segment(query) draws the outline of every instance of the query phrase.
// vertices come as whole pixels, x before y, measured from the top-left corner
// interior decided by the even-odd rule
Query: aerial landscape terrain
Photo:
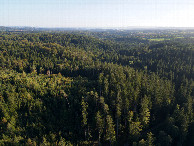
[[[194,61],[193,57],[194,51],[194,30],[165,29],[159,30],[105,30],[65,30],[61,31],[35,30],[32,28],[19,28],[1,27],[0,40],[0,145],[150,145],[159,145],[163,146],[172,145],[194,145]]]
[[[194,0],[0,0],[0,146],[194,146]]]

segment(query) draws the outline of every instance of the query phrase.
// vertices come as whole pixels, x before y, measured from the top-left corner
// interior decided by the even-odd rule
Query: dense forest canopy
[[[29,30],[29,28],[22,29],[15,28],[9,29],[2,27],[0,33],[0,145],[99,145],[159,145],[163,146],[172,145],[194,145],[194,61],[193,57],[194,53],[194,30],[188,30],[81,30],[51,31]]]

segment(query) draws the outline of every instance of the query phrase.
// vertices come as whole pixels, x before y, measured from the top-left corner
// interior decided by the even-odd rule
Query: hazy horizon
[[[77,30],[81,29],[88,30],[97,29],[101,30],[99,29],[106,30],[112,29],[115,30],[136,30],[140,29],[141,30],[143,29],[148,30],[146,29],[151,30],[153,29],[154,30],[160,29],[158,30],[162,29],[160,30],[165,29],[163,30],[168,29],[181,29],[179,30],[184,29],[194,29],[194,27],[175,27],[177,26],[173,27],[167,27],[163,26],[165,27],[157,26],[137,26],[121,27],[47,27],[41,26],[43,27],[39,26],[41,27],[37,26],[38,27],[34,26],[1,26],[0,24],[0,27],[11,28],[22,28],[20,29],[27,28],[43,29],[73,29]]]
[[[180,1],[182,0],[137,0],[135,1],[127,0],[63,0],[2,0],[0,2],[0,26],[8,26],[29,27],[52,28],[130,28],[134,27],[139,28],[156,28],[160,27],[165,28],[173,27],[178,28],[190,28],[194,27],[194,1],[190,0]]]

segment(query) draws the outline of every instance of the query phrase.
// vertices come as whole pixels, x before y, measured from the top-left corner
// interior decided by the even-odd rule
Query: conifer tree
[[[98,139],[100,145],[101,134],[102,136],[104,126],[104,122],[102,117],[99,111],[96,113],[96,115],[95,120],[96,118],[96,124],[98,131],[98,136],[99,134]]]
[[[87,110],[88,106],[87,102],[84,101],[84,97],[82,97],[81,105],[82,107],[82,127],[84,128],[85,132],[84,131],[85,135],[85,139],[86,137],[86,133],[87,119],[87,114],[88,116]]]
[[[140,116],[140,118],[144,126],[147,126],[149,122],[150,118],[150,111],[148,107],[149,101],[148,97],[146,96],[142,99],[141,103]]]

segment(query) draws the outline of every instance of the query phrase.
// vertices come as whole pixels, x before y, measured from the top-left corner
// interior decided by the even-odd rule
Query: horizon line
[[[119,27],[120,26],[116,27],[87,27],[89,26],[85,27],[80,27],[82,26],[78,27],[55,27],[49,26],[51,27],[41,26],[6,26],[0,25],[0,27],[16,28],[35,28],[42,29],[40,28],[51,29],[127,29],[125,30],[130,29],[137,29],[135,28],[140,29],[158,29],[156,28],[160,29],[164,28],[165,29],[194,29],[194,25],[193,27],[189,26],[187,27],[171,26],[135,26]]]

